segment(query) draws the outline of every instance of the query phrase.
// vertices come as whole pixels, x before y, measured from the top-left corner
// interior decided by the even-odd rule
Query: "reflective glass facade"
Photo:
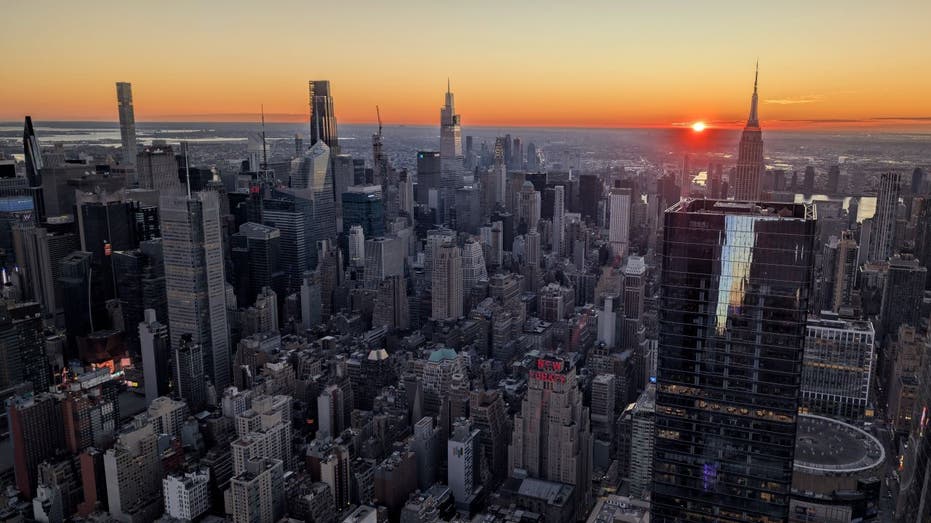
[[[787,522],[808,306],[812,270],[815,227],[814,207],[804,204],[758,203],[706,200],[685,200],[666,211],[657,371],[656,426],[652,512],[655,522]]]

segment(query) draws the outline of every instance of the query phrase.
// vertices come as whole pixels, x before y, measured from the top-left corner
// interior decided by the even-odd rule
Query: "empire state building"
[[[734,194],[737,201],[758,201],[760,197],[760,188],[761,178],[765,168],[763,154],[763,140],[758,118],[758,96],[757,89],[758,71],[757,67],[749,117],[740,139],[735,179],[733,183],[735,188]]]

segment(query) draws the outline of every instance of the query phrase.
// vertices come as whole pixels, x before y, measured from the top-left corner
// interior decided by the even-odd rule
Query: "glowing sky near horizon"
[[[0,38],[5,53],[0,82],[0,120],[19,120],[28,113],[38,120],[117,120],[114,82],[132,81],[137,121],[254,121],[262,103],[269,121],[304,121],[307,111],[307,79],[331,79],[339,122],[372,122],[377,103],[386,123],[437,124],[447,77],[451,79],[463,125],[688,126],[701,119],[711,128],[739,124],[747,117],[755,60],[760,57],[760,111],[764,127],[930,125],[931,34],[925,25],[931,18],[931,4],[928,0],[783,2],[594,0],[585,2],[513,1],[436,2],[432,1],[196,1],[165,0],[155,3],[93,0],[69,1],[32,0],[0,6],[5,22]]]

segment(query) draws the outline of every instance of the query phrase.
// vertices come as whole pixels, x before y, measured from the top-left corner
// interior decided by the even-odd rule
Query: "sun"
[[[706,126],[704,122],[700,121],[698,121],[691,125],[694,132],[701,132],[705,130]]]

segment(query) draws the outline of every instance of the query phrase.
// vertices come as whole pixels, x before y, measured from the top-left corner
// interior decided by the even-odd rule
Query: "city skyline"
[[[730,2],[672,7],[606,4],[586,8],[521,4],[463,8],[424,6],[415,2],[389,8],[371,4],[362,9],[282,3],[278,9],[259,10],[248,6],[219,12],[206,4],[185,8],[185,18],[204,29],[182,35],[163,28],[174,10],[147,11],[130,5],[72,7],[47,3],[15,5],[6,9],[16,23],[0,38],[14,42],[28,37],[22,31],[41,22],[51,36],[35,40],[8,65],[30,82],[7,82],[0,86],[0,120],[14,121],[29,113],[37,120],[117,120],[112,101],[113,81],[133,82],[137,121],[255,121],[264,103],[267,121],[303,121],[307,118],[306,78],[329,78],[339,101],[336,117],[343,123],[374,123],[376,103],[387,123],[432,124],[442,103],[441,87],[450,77],[465,126],[666,127],[704,121],[711,127],[738,128],[747,113],[743,101],[755,59],[761,61],[761,124],[767,128],[853,127],[876,128],[922,128],[931,126],[931,101],[922,95],[924,57],[920,21],[931,15],[928,3],[906,0],[895,10],[871,6],[838,14],[835,1],[805,7],[805,17],[795,17],[802,5],[743,8]],[[144,17],[150,22],[135,25],[134,45],[114,45],[109,33],[84,29]],[[319,52],[320,40],[340,52]],[[262,38],[232,38],[250,31]],[[325,17],[334,23],[314,25],[313,20]],[[521,53],[518,42],[534,42]],[[306,23],[321,35],[312,39]],[[56,89],[66,77],[69,89]]]

